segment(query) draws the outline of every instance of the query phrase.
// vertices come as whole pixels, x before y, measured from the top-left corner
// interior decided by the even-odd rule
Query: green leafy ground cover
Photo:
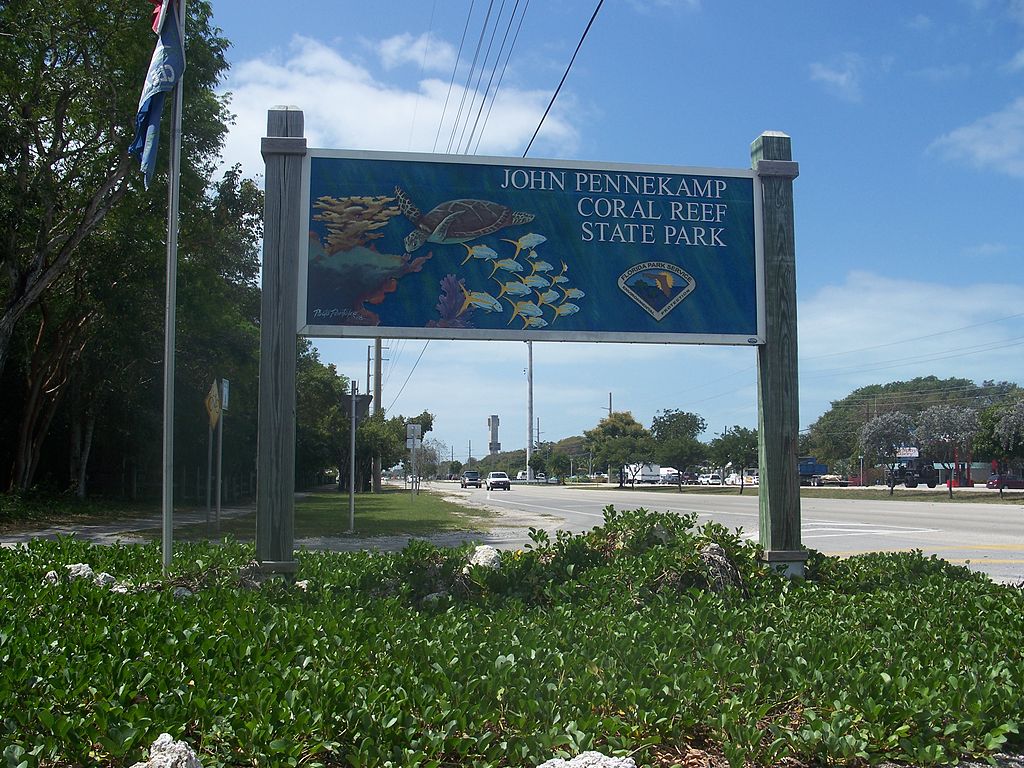
[[[503,554],[501,571],[462,570],[466,552],[416,542],[398,554],[301,552],[299,579],[309,579],[308,591],[278,580],[248,590],[238,570],[253,554],[249,545],[196,543],[180,546],[173,580],[160,582],[157,547],[97,547],[71,539],[34,542],[25,550],[0,550],[0,743],[9,766],[130,765],[163,730],[191,742],[207,765],[523,766],[593,748],[655,767],[682,763],[691,748],[733,765],[859,764],[890,759],[930,765],[1003,748],[1017,735],[1024,708],[1024,599],[1022,592],[917,552],[840,559],[812,556],[806,581],[787,582],[759,567],[755,548],[714,523],[696,528],[695,518],[608,509],[604,525],[585,535],[534,536],[535,547]],[[45,572],[78,561],[147,587],[122,595],[84,581],[44,584]],[[743,573],[744,586],[716,593],[698,550],[711,540],[720,544]],[[175,598],[175,583],[195,589],[193,597]]]

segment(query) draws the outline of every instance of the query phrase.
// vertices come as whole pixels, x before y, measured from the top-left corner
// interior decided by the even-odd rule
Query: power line
[[[425,343],[398,393],[395,397],[386,411],[390,411],[401,395],[410,379],[425,351],[430,342],[429,338]]]
[[[452,74],[435,138],[432,151],[436,151],[441,129],[442,129],[446,112],[461,58],[462,52],[472,15],[473,7],[476,0],[471,0],[470,6],[455,62],[453,66],[453,70]]]
[[[603,0],[598,0],[596,7],[579,41],[572,57],[559,84],[556,89],[531,139],[523,153],[523,157],[526,157],[543,124],[551,109],[574,63],[575,59],[603,4]]]
[[[503,66],[496,85],[479,133],[477,136],[477,142],[472,153],[476,154],[479,150],[479,146],[486,129],[492,109],[496,101],[497,94],[500,89],[503,78],[513,51],[517,42],[529,4],[530,0],[526,0],[521,14],[520,15],[518,25]],[[515,14],[515,7],[513,10],[513,18]]]
[[[932,338],[1001,322],[1022,317],[1024,313],[1018,313],[1008,316],[950,329],[919,336],[856,349],[850,349],[803,358],[807,360],[812,360],[873,350],[891,346],[903,345],[909,342]]]
[[[451,153],[459,122],[461,119],[467,95],[469,92],[483,40],[485,35],[493,5],[493,0],[488,4],[488,8],[470,67],[457,114],[453,125],[446,152]]]

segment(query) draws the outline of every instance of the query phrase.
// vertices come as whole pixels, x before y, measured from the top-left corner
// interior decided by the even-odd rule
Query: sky
[[[527,157],[532,159],[742,169],[750,166],[750,144],[765,130],[789,134],[800,173],[794,184],[801,430],[857,387],[929,375],[1024,383],[1024,0],[949,0],[945,2],[743,3],[700,0],[605,0]],[[522,157],[594,11],[596,0],[550,3],[507,0],[394,0],[386,4],[318,0],[284,4],[257,0],[213,0],[214,22],[231,42],[225,91],[236,119],[227,138],[223,162],[262,178],[261,142],[268,108],[292,104],[303,110],[309,147]],[[647,427],[660,410],[676,409],[698,413],[707,421],[706,441],[733,425],[757,427],[756,351],[734,346],[534,342],[534,412],[543,442],[591,430],[609,410],[628,411]],[[385,340],[382,402],[389,415],[435,414],[433,436],[458,460],[486,453],[489,415],[499,415],[502,450],[522,449],[527,441],[527,347],[521,342]],[[314,339],[321,358],[366,388],[368,339]]]

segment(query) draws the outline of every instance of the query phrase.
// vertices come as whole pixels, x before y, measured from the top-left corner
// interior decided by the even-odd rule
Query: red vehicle
[[[1024,478],[1017,477],[1010,475],[1004,475],[992,474],[985,486],[990,489],[998,489],[1001,487],[1005,489],[1024,489]],[[1002,480],[1002,484],[1000,486],[1000,480]]]

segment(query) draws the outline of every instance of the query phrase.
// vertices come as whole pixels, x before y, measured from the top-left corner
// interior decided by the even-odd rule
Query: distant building
[[[489,453],[492,455],[499,453],[501,449],[501,445],[498,438],[498,433],[499,419],[498,415],[491,415],[488,419],[488,427],[490,432]]]

